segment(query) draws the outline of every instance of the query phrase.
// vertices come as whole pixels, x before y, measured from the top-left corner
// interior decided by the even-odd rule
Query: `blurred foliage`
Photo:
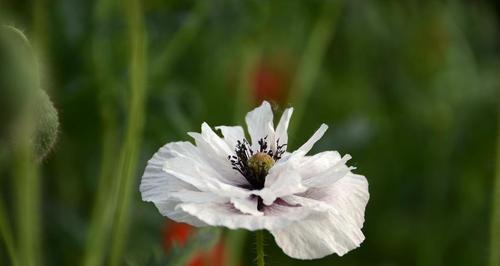
[[[274,243],[270,234],[266,235],[267,264],[272,265],[482,265],[488,264],[491,202],[494,176],[498,88],[500,84],[500,13],[495,1],[394,1],[349,1],[323,0],[301,1],[212,0],[206,1],[141,1],[147,41],[147,96],[145,100],[142,136],[137,134],[139,163],[135,165],[129,227],[126,231],[125,261],[135,262],[161,249],[161,230],[164,220],[152,204],[141,202],[138,190],[141,171],[152,154],[167,141],[188,140],[187,131],[197,131],[204,120],[212,126],[241,123],[246,112],[265,97],[275,103],[277,113],[290,104],[301,114],[301,119],[291,121],[295,134],[290,137],[290,148],[297,148],[323,121],[331,127],[314,151],[333,149],[353,155],[352,165],[369,179],[371,198],[367,207],[364,231],[366,239],[362,246],[342,257],[334,255],[318,261],[301,261],[288,258]],[[42,78],[60,115],[61,125],[59,142],[41,167],[42,199],[40,203],[43,260],[45,265],[72,265],[85,259],[93,223],[101,213],[113,215],[114,210],[106,211],[102,205],[117,184],[120,152],[126,140],[131,100],[130,78],[131,46],[128,17],[120,0],[0,1],[0,10],[4,22],[22,29],[32,38],[43,63]],[[243,245],[241,262],[251,266],[255,253],[251,237]],[[10,190],[11,180],[1,177],[0,193],[9,207],[15,200]],[[8,255],[3,242],[0,246],[0,263],[8,265]],[[101,254],[111,254],[110,245],[102,241]]]

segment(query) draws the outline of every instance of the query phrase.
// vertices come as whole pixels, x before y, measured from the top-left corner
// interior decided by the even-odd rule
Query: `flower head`
[[[261,106],[248,113],[246,117],[247,127],[251,142],[247,140],[243,128],[239,126],[220,126],[215,128],[221,132],[223,137],[217,135],[207,123],[202,124],[201,133],[188,133],[196,142],[171,142],[162,147],[147,164],[140,187],[143,200],[153,202],[162,214],[173,220],[197,226],[222,226],[234,229],[243,228],[249,230],[269,230],[282,250],[292,258],[307,259],[321,258],[333,253],[342,255],[359,246],[365,238],[361,230],[364,220],[364,211],[369,197],[367,180],[363,176],[352,173],[352,168],[346,165],[350,155],[341,156],[337,151],[322,152],[312,156],[307,154],[327,130],[327,126],[323,124],[304,145],[292,152],[287,151],[288,136],[287,131],[293,108],[286,109],[277,126],[273,126],[273,114],[269,102],[263,102]]]

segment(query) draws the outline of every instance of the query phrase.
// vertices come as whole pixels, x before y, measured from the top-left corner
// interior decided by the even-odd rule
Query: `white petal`
[[[291,195],[304,192],[308,188],[302,185],[302,178],[294,167],[292,162],[284,164],[273,167],[266,178],[265,185],[265,189],[260,192],[252,192],[256,195],[260,195],[263,199],[265,205],[270,205],[273,203],[275,199],[284,196]]]
[[[301,204],[320,211],[330,206],[331,210],[326,212],[321,216],[316,216],[291,224],[287,228],[270,230],[276,241],[286,254],[294,258],[303,259],[312,259],[321,258],[330,254],[335,253],[341,256],[353,249],[359,246],[364,239],[364,236],[361,230],[364,220],[364,212],[369,197],[367,180],[362,176],[350,174],[327,188],[318,188],[304,193],[303,197],[312,197],[312,199],[304,198]]]
[[[169,200],[170,201],[157,202],[153,202],[158,209],[161,214],[166,217],[177,222],[190,224],[191,225],[197,227],[207,226],[207,224],[196,217],[176,207],[182,202]]]
[[[252,148],[256,149],[258,146],[258,142],[261,138],[265,138],[266,136],[271,139],[275,139],[274,138],[273,113],[270,104],[265,100],[261,105],[253,110],[247,114],[245,119],[247,124],[248,131],[250,135],[252,143]]]
[[[314,188],[309,190],[301,196],[304,197],[327,203],[349,220],[356,224],[356,226],[361,227],[364,221],[364,211],[369,198],[368,183],[364,176],[350,173],[336,182],[328,186]]]
[[[222,179],[218,173],[214,170],[197,163],[189,158],[183,157],[176,157],[167,159],[163,168],[164,171],[179,179],[196,187],[199,191],[210,192],[214,193],[223,197],[244,197],[249,195],[249,192],[239,187],[228,184],[221,181]]]
[[[267,205],[272,205],[278,197],[275,192],[270,189],[270,188],[265,187],[260,190],[258,190],[252,191],[252,194],[258,196],[262,198],[264,204]]]
[[[194,191],[188,190],[183,190],[181,191],[171,192],[169,196],[169,200],[176,200],[182,202],[192,202],[196,203],[215,202],[224,203],[228,201],[229,200],[225,197],[221,197],[218,195],[211,192]]]
[[[325,212],[332,211],[335,213],[337,213],[328,203],[308,198],[306,198],[302,196],[293,195],[289,195],[289,196],[282,197],[281,200],[293,206],[306,206],[314,209],[320,212]]]
[[[198,191],[195,187],[163,171],[163,167],[165,160],[175,157],[172,147],[177,146],[182,146],[186,143],[178,142],[170,143],[164,146],[149,160],[141,180],[140,189],[143,201],[160,201],[165,200],[169,197],[169,192],[176,191],[187,190]]]
[[[234,186],[224,181],[227,180],[221,176],[220,169],[215,170],[209,162],[210,159],[203,157],[203,155],[194,145],[189,142],[174,142],[166,145],[157,153],[149,163],[145,173],[141,187],[144,195],[148,196],[149,190],[156,191],[162,189],[164,197],[162,199],[166,197],[166,192],[182,190],[184,187],[179,188],[175,186],[172,191],[168,185],[173,182],[183,182],[180,184],[189,184],[187,189],[192,190],[209,192],[213,192],[219,195],[235,196],[234,195],[244,196],[249,194],[244,189]]]
[[[217,126],[216,129],[221,131],[227,144],[233,149],[236,147],[237,141],[242,141],[245,137],[243,128],[240,126]]]
[[[207,153],[221,155],[224,159],[228,155],[232,153],[233,149],[233,147],[229,147],[229,145],[216,134],[206,122],[202,123],[201,131],[201,135],[203,138],[204,142],[200,143],[203,145],[201,146],[206,145],[208,147],[202,147],[205,148],[211,148],[206,150]],[[198,139],[194,140],[198,141]],[[197,141],[197,145],[198,147],[198,143]]]
[[[290,120],[291,117],[293,112],[293,108],[289,108],[284,111],[276,128],[275,140],[272,144],[272,145],[276,146],[276,141],[279,141],[279,145],[288,143],[288,136],[287,132]],[[276,147],[273,149],[276,150]]]
[[[284,253],[293,258],[300,259],[317,259],[335,253],[341,256],[353,249],[359,246],[365,238],[360,229],[351,229],[343,226],[344,222],[342,219],[327,212],[324,217],[318,217],[297,222],[290,225],[285,229],[271,230],[276,242],[282,249]]]
[[[224,204],[216,203],[185,203],[179,205],[178,208],[196,217],[205,223],[212,226],[224,226],[233,229],[240,229],[255,230],[266,229],[268,230],[286,227],[295,221],[301,220],[317,212],[311,208],[299,207],[281,206],[277,204],[265,208],[264,210],[265,216],[257,216],[246,214],[235,208],[233,204],[229,203]]]
[[[299,159],[298,164],[298,168],[302,177],[306,178],[310,178],[318,175],[331,167],[340,161],[341,156],[338,152],[334,151],[327,151],[321,152],[316,154],[312,156],[304,156]]]
[[[305,154],[306,154],[311,150],[313,146],[324,134],[328,128],[329,127],[325,124],[322,124],[320,127],[307,142],[302,145],[296,152],[301,152]]]
[[[141,180],[140,189],[143,200],[153,202],[162,215],[166,216],[178,222],[182,222],[197,226],[202,226],[206,224],[193,216],[181,210],[176,210],[175,208],[180,201],[174,200],[169,200],[171,194],[180,191],[198,191],[195,187],[183,181],[178,179],[162,170],[163,165],[165,160],[174,156],[171,146],[180,144],[178,143],[170,143],[159,149],[159,150],[149,161]]]
[[[331,184],[342,178],[349,173],[351,169],[345,163],[352,158],[350,155],[346,155],[340,159],[338,159],[338,153],[334,152],[324,152],[303,160],[298,168],[303,179],[304,186],[311,187],[319,187]]]
[[[246,198],[232,198],[231,201],[235,208],[242,212],[242,213],[249,214],[256,216],[261,216],[265,213],[258,211],[257,206],[258,208],[258,201],[256,197],[248,197]]]
[[[234,153],[234,147],[231,147],[222,139],[205,123],[203,123],[201,133],[190,132],[187,134],[194,138],[197,146],[199,156],[212,168],[216,170],[219,175],[218,177],[226,183],[236,186],[246,185],[248,183],[244,177],[240,175],[233,169],[228,159],[228,156]]]

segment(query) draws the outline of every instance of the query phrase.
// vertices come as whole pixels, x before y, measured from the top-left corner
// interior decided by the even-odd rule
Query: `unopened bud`
[[[33,124],[33,128],[30,140],[37,158],[40,160],[46,156],[56,141],[59,124],[57,112],[45,91],[41,89],[39,75],[38,63],[29,42],[22,32],[15,28],[8,26],[0,26],[0,105],[2,109],[0,112],[0,143],[5,143],[12,148],[20,141],[17,137],[14,129],[22,118],[28,115]]]

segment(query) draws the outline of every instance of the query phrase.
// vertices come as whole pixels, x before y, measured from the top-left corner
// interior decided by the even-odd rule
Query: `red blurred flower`
[[[166,251],[170,250],[174,242],[178,245],[181,246],[185,244],[191,234],[193,233],[194,229],[193,227],[185,223],[167,222],[165,225],[163,235],[163,246]]]
[[[176,245],[183,246],[189,238],[195,231],[195,228],[185,223],[167,222],[164,229],[163,234],[163,246],[166,252],[167,252],[171,249],[173,244],[176,243]],[[193,256],[185,266],[224,266],[224,250],[225,252],[224,244],[221,239],[211,250],[207,251],[200,251],[194,254]]]
[[[267,59],[262,59],[260,63],[256,67],[252,73],[251,77],[252,95],[256,104],[260,103],[265,100],[281,104],[285,103],[290,83],[290,66],[285,59],[280,57],[281,58]]]

